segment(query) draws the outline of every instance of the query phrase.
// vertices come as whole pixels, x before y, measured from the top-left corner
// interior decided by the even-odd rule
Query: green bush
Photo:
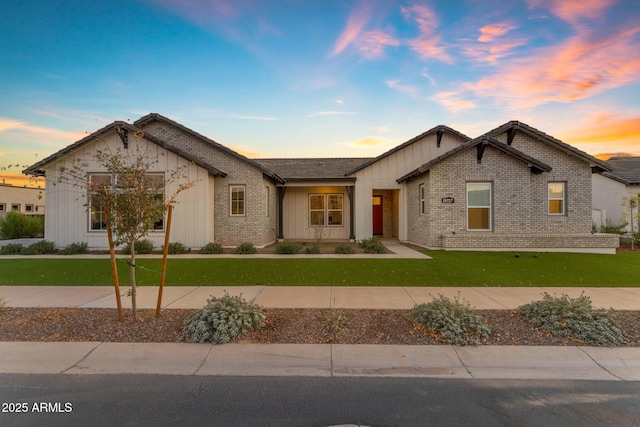
[[[382,254],[386,253],[386,249],[382,243],[375,236],[368,239],[366,239],[361,242],[361,246],[364,250],[365,253]]]
[[[31,238],[39,236],[43,233],[43,220],[39,217],[25,215],[19,212],[13,211],[9,211],[4,218],[0,218],[0,234],[5,239]]]
[[[304,250],[304,253],[307,254],[320,254],[321,252],[320,247],[316,245],[308,247],[307,246]]]
[[[200,248],[199,253],[202,254],[222,254],[223,252],[223,247],[219,244],[211,242]]]
[[[25,249],[23,245],[19,243],[11,243],[1,247],[0,248],[0,255],[19,255],[23,253],[24,249]]]
[[[258,305],[249,303],[241,296],[231,296],[226,293],[222,298],[213,297],[207,300],[207,305],[201,310],[191,316],[185,321],[180,341],[198,343],[211,342],[215,344],[222,344],[227,343],[233,338],[250,330],[262,327],[265,316]]]
[[[554,336],[567,337],[587,343],[599,346],[613,346],[622,344],[626,342],[626,338],[618,323],[613,318],[610,311],[603,309],[594,309],[588,296],[582,295],[576,298],[571,298],[567,295],[553,296],[545,292],[542,299],[519,307],[517,313],[534,325],[549,332]]]
[[[151,240],[147,239],[142,239],[136,241],[134,245],[135,253],[138,254],[151,254],[154,249],[154,244]],[[131,254],[130,244],[126,244],[121,250],[123,254]]]
[[[88,251],[88,243],[84,242],[76,242],[78,243],[73,243],[69,245],[60,251],[59,250],[59,254],[63,255],[67,255],[86,254]]]
[[[244,255],[249,254],[255,254],[257,250],[256,249],[252,243],[242,243],[236,247],[235,252],[236,254],[240,254]]]
[[[477,314],[475,310],[467,303],[461,303],[458,296],[452,300],[440,294],[431,303],[415,305],[410,314],[410,317],[415,323],[424,328],[430,329],[440,336],[442,340],[450,344],[463,345],[477,345],[490,336],[491,330],[483,318]]]
[[[47,240],[44,240],[34,243],[23,249],[22,254],[25,255],[32,255],[51,254],[56,252],[55,243]]]
[[[338,245],[334,248],[334,253],[339,254],[354,254],[355,252],[354,248],[351,245],[343,243]]]
[[[184,254],[188,253],[188,250],[186,246],[180,242],[170,242],[168,246],[168,254],[176,255],[179,254]]]
[[[275,249],[276,254],[297,254],[300,252],[301,248],[302,247],[298,244],[293,242],[284,242],[278,244]]]

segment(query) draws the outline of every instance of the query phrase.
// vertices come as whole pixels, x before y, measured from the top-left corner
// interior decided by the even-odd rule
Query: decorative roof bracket
[[[128,149],[128,130],[122,127],[118,127],[116,130],[118,135],[120,138],[122,142],[125,149]]]

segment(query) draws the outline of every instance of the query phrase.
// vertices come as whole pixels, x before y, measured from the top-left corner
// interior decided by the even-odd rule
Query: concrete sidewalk
[[[610,308],[621,310],[640,310],[640,288],[611,288],[505,287],[326,287],[268,286],[210,287],[182,286],[164,288],[162,305],[163,309],[201,309],[211,296],[222,297],[226,291],[231,295],[241,295],[246,299],[266,308],[389,309],[410,309],[416,304],[427,303],[440,294],[453,299],[458,296],[476,309],[514,309],[519,306],[541,298],[544,292],[551,294],[566,294],[575,298],[583,293],[590,297],[595,307]],[[64,307],[87,308],[116,308],[113,286],[80,287],[76,286],[0,286],[0,295],[7,303],[7,307]],[[138,307],[156,309],[158,286],[138,287]],[[130,298],[122,297],[123,307],[130,307]],[[128,287],[121,287],[121,293],[125,294]]]
[[[311,376],[381,376],[449,378],[578,379],[622,381],[640,381],[640,347],[624,348],[521,346],[480,346],[476,347],[368,345],[231,344],[218,346],[208,344],[63,342],[0,342],[0,373],[59,374],[116,374],[120,373],[180,375]],[[266,308],[346,308],[407,309],[441,294],[452,298],[459,295],[477,309],[512,309],[541,297],[542,293],[579,295],[583,292],[592,298],[594,306],[627,310],[640,310],[640,288],[509,288],[319,287],[255,287],[166,287],[162,304],[165,309],[180,308],[202,308],[210,296],[221,296],[226,291],[233,295],[240,295]],[[112,287],[51,287],[1,286],[0,293],[10,307],[116,307]],[[157,300],[157,287],[142,287],[139,291],[138,300],[140,308],[155,308]],[[126,307],[130,298],[122,298]]]

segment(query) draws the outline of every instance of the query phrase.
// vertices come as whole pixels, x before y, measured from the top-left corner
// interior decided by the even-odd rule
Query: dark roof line
[[[511,129],[524,132],[524,133],[537,139],[541,139],[562,151],[589,163],[598,172],[610,171],[611,169],[606,163],[592,156],[587,153],[576,148],[535,128],[520,121],[512,120],[484,134],[483,136],[494,137]]]
[[[149,114],[135,121],[134,124],[141,127],[153,121],[158,121],[163,122],[179,129],[195,137],[196,138],[213,146],[220,150],[249,164],[256,168],[266,175],[278,182],[284,183],[284,179],[283,179],[271,170],[268,169],[256,162],[201,134],[158,113],[149,113]]]
[[[459,153],[481,145],[490,146],[495,148],[504,153],[517,159],[526,164],[534,173],[547,172],[551,171],[552,167],[528,155],[493,138],[483,135],[451,150],[435,158],[401,177],[396,181],[399,183],[409,180],[426,172],[432,167],[442,161]]]
[[[22,173],[26,175],[41,176],[45,176],[43,167],[65,156],[75,150],[111,132],[116,131],[120,128],[124,128],[135,133],[140,130],[129,123],[122,121],[115,121],[92,133],[83,138],[36,163],[23,170]]]
[[[345,175],[351,175],[378,161],[383,159],[396,152],[401,150],[419,140],[429,135],[439,131],[443,131],[458,137],[468,142],[471,138],[445,125],[438,125],[421,134],[414,137],[402,144],[388,151],[377,157],[372,159],[353,169],[347,172]]]

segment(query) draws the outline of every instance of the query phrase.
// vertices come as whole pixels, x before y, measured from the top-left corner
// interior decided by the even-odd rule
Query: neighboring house
[[[276,240],[362,240],[376,235],[393,237],[427,247],[449,249],[500,249],[614,252],[619,243],[617,235],[591,234],[591,174],[610,170],[603,162],[522,123],[510,122],[474,140],[446,126],[438,126],[375,158],[269,159],[249,159],[161,115],[150,114],[133,123],[115,122],[25,170],[26,174],[46,177],[48,212],[45,237],[61,246],[77,241],[88,241],[90,247],[107,247],[102,214],[91,207],[90,196],[58,180],[59,168],[69,166],[74,159],[83,161],[90,173],[99,179],[105,173],[96,167],[93,156],[97,150],[124,148],[137,135],[139,144],[160,161],[154,173],[162,174],[182,164],[188,169],[187,180],[199,179],[195,187],[179,195],[171,231],[171,239],[195,248],[212,241],[231,247],[247,241],[261,247]],[[158,246],[164,241],[164,223],[150,234]]]
[[[622,205],[624,197],[637,197],[640,203],[640,157],[614,157],[605,162],[610,169],[610,171],[597,175],[593,175],[593,222],[597,227],[606,226],[617,226],[628,222],[629,218],[629,213],[625,211]],[[628,223],[626,229],[630,229]]]
[[[13,211],[20,212],[27,215],[33,215],[44,216],[45,210],[44,189],[38,188],[9,185],[11,184],[0,183],[0,217],[4,217],[8,212]]]

